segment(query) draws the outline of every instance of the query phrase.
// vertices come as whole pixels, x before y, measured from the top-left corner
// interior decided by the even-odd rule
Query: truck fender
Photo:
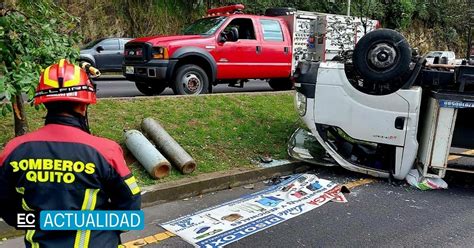
[[[96,67],[96,65],[95,60],[93,56],[89,54],[80,54],[78,61],[85,61],[89,63],[91,63],[92,66]]]
[[[207,50],[197,47],[182,47],[184,48],[180,48],[173,53],[170,57],[170,59],[180,60],[188,56],[198,56],[202,58],[208,62],[210,66],[211,73],[210,78],[209,77],[211,83],[215,81],[216,80],[217,72],[217,66],[216,62],[213,57]],[[170,73],[173,73],[175,68],[174,68],[176,64],[174,64],[168,69],[167,74],[169,75],[173,75]]]

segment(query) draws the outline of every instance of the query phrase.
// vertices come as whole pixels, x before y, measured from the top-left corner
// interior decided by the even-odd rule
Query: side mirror
[[[224,43],[228,40],[226,38],[226,34],[225,32],[221,32],[219,36],[219,41],[220,43]]]
[[[228,41],[233,42],[237,41],[239,37],[239,32],[237,28],[235,27],[233,27],[229,29],[231,30],[225,31],[223,31],[220,35],[219,42],[223,43]]]
[[[232,27],[229,32],[229,36],[231,36],[227,39],[230,41],[233,41],[234,42],[238,40],[239,36],[239,32],[237,28],[236,27]]]
[[[97,52],[99,53],[105,49],[101,46],[98,46],[96,49]]]

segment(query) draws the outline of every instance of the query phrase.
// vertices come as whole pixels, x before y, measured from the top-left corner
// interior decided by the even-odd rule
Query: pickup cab
[[[453,65],[460,64],[461,60],[456,59],[455,54],[453,51],[430,51],[427,55],[426,60],[428,65],[433,64],[445,63],[446,64]]]
[[[243,87],[243,83],[250,79],[267,79],[271,87],[276,90],[285,90],[292,89],[293,85],[290,79],[298,62],[305,59],[308,49],[314,48],[318,45],[325,47],[324,37],[328,36],[324,33],[316,34],[313,22],[318,20],[318,16],[329,15],[312,12],[303,12],[288,8],[275,8],[267,10],[266,16],[242,14],[243,4],[229,6],[207,10],[208,16],[198,20],[182,31],[179,35],[143,37],[132,40],[125,45],[124,58],[122,69],[125,77],[130,81],[134,81],[139,91],[146,95],[158,95],[167,87],[171,87],[175,94],[186,95],[203,94],[212,92],[212,86],[219,84],[229,84],[229,86]]]

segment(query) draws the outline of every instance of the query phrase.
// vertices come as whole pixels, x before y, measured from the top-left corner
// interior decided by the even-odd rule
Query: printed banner
[[[333,182],[319,178],[311,174],[296,174],[278,184],[261,191],[250,194],[229,202],[206,209],[162,224],[162,227],[175,234],[197,247],[221,247],[302,214],[318,207],[331,200],[337,202],[348,202],[340,191],[341,186]]]

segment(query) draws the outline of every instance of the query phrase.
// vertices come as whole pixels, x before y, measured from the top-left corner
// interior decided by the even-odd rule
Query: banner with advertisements
[[[278,184],[261,191],[253,193],[225,203],[164,223],[161,226],[167,230],[181,237],[181,238],[197,247],[222,247],[236,241],[297,216],[316,208],[331,200],[337,202],[347,202],[344,196],[341,192],[341,186],[333,182],[319,178],[315,175],[309,174],[296,174]]]

